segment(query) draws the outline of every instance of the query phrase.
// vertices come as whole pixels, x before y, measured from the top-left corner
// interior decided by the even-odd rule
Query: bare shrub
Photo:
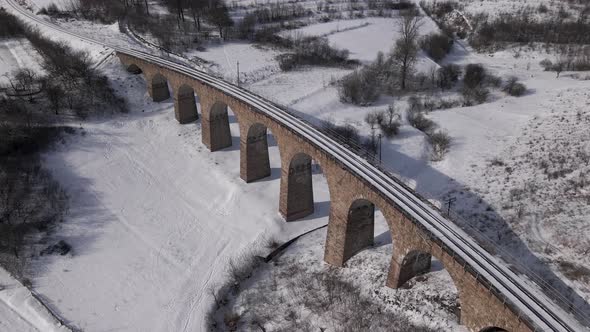
[[[465,68],[465,72],[463,80],[464,84],[467,88],[472,89],[482,85],[486,77],[486,71],[484,67],[480,64],[468,64]]]
[[[487,88],[479,86],[472,88],[464,87],[461,92],[463,96],[463,106],[469,106],[477,105],[487,102],[490,92]]]
[[[518,97],[523,95],[526,91],[526,87],[524,84],[520,83],[516,77],[512,76],[506,82],[502,90],[509,95]]]
[[[548,59],[545,59],[540,62],[541,67],[543,67],[545,71],[550,71],[553,65],[552,61]]]
[[[483,50],[487,48],[497,47],[499,43],[524,43],[539,42],[557,44],[576,44],[581,45],[590,43],[590,35],[585,32],[590,31],[590,22],[583,20],[570,21],[561,19],[549,20],[538,20],[532,19],[528,13],[518,13],[501,15],[492,21],[485,20],[479,26],[472,36],[470,41],[472,46],[479,50]]]
[[[276,29],[267,30],[269,35],[264,34],[261,32],[257,34],[255,38],[274,44],[278,44],[283,47],[291,48],[292,52],[288,54],[278,56],[279,65],[282,70],[286,71],[294,69],[299,66],[306,65],[341,66],[354,64],[357,62],[348,60],[349,51],[345,49],[337,49],[330,46],[327,38],[317,37],[307,37],[285,38],[279,37],[275,35]]]
[[[384,114],[384,120],[379,124],[381,131],[385,137],[389,138],[393,137],[399,133],[400,121],[400,116],[397,110],[393,104],[390,104]]]
[[[450,136],[446,132],[442,131],[438,131],[428,134],[428,141],[431,146],[431,161],[438,161],[442,160],[450,148],[452,140]]]
[[[415,109],[410,108],[407,112],[406,117],[407,120],[411,126],[427,134],[434,130],[438,126],[433,121],[425,117],[422,111]]]
[[[461,74],[461,67],[457,65],[453,64],[448,64],[443,66],[436,72],[438,87],[444,90],[452,88],[458,81]]]
[[[369,105],[378,99],[380,91],[379,86],[379,82],[374,75],[374,71],[367,68],[360,69],[362,70],[357,70],[343,78],[339,91],[341,101],[358,105]]]

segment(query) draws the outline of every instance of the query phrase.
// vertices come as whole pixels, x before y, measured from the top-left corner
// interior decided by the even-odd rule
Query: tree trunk
[[[146,12],[147,16],[150,16],[149,11],[149,6],[147,0],[144,0],[145,5],[146,9]]]

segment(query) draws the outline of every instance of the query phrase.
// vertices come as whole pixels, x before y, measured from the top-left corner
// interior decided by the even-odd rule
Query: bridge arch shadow
[[[231,111],[232,119],[237,116],[228,106],[228,105],[221,101],[216,101],[210,108],[208,115],[203,124],[203,139],[206,145],[208,145],[212,152],[224,149],[233,146],[237,146],[232,138],[232,134],[230,128],[230,119],[229,115]]]
[[[137,64],[133,63],[128,66],[126,66],[126,71],[130,73],[135,75],[142,74],[143,72],[143,71]]]
[[[159,73],[155,73],[149,80],[149,92],[154,102],[159,102],[164,101],[170,98],[170,90],[167,78],[163,75]]]
[[[179,123],[183,124],[195,121],[199,118],[198,111],[200,107],[199,99],[194,90],[189,84],[183,84],[175,90],[175,96],[174,100],[175,104],[175,116]]]
[[[482,329],[478,332],[507,332],[509,331],[502,328],[496,327],[487,327]]]
[[[241,135],[243,138],[240,143],[242,147],[240,159],[241,175],[242,179],[248,183],[271,176],[270,153],[269,143],[274,143],[275,139],[270,130],[267,126],[259,122],[257,122],[250,125],[245,131],[246,131],[245,135]]]
[[[431,273],[444,271],[448,276],[451,281],[451,290],[457,294],[457,300],[455,305],[451,307],[452,313],[456,316],[458,321],[461,322],[461,290],[457,286],[457,282],[454,277],[445,266],[441,259],[430,253],[417,249],[413,249],[402,256],[401,261],[398,257],[398,263],[393,263],[390,269],[388,280],[388,285],[394,288],[406,288],[413,279],[417,282],[422,282]],[[396,248],[394,248],[394,261],[396,260],[395,257]],[[445,285],[443,289],[448,289],[449,285]]]
[[[308,154],[304,152],[293,153],[291,158],[287,160],[287,166],[282,164],[280,198],[280,212],[287,221],[294,221],[312,215],[317,210],[314,201],[314,195],[313,174],[317,175],[321,174],[326,179],[328,192],[328,205],[331,205],[331,191],[328,180],[323,173],[323,169],[319,161]],[[319,203],[317,207],[321,207],[320,212],[327,213],[325,203]]]

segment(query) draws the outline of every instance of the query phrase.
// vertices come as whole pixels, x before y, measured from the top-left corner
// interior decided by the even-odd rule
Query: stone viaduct
[[[129,72],[144,75],[149,93],[154,101],[162,101],[172,97],[174,101],[175,117],[182,124],[201,119],[202,141],[212,152],[231,146],[232,142],[229,126],[228,106],[233,113],[239,126],[240,140],[240,176],[246,182],[252,182],[270,175],[270,169],[267,137],[269,129],[276,140],[280,154],[281,169],[279,211],[287,221],[297,220],[314,212],[314,203],[312,184],[312,160],[319,164],[327,180],[331,203],[324,261],[334,266],[341,266],[357,252],[374,244],[374,214],[376,207],[382,212],[388,223],[394,246],[386,285],[396,289],[418,274],[429,271],[432,257],[436,257],[444,266],[452,278],[458,291],[460,306],[460,322],[472,331],[534,331],[535,327],[509,300],[449,248],[445,246],[407,213],[345,166],[304,138],[247,104],[205,83],[181,73],[123,53],[118,53],[119,58]]]

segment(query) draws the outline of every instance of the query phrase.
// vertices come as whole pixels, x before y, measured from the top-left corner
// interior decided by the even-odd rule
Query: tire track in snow
[[[31,328],[31,331],[40,331],[36,326],[36,325],[31,322],[28,318],[23,315],[11,305],[5,301],[5,300],[0,297],[0,306],[5,307],[7,312],[8,311],[13,312],[16,317],[20,318],[21,322],[22,321]],[[2,311],[0,308],[0,312]]]

